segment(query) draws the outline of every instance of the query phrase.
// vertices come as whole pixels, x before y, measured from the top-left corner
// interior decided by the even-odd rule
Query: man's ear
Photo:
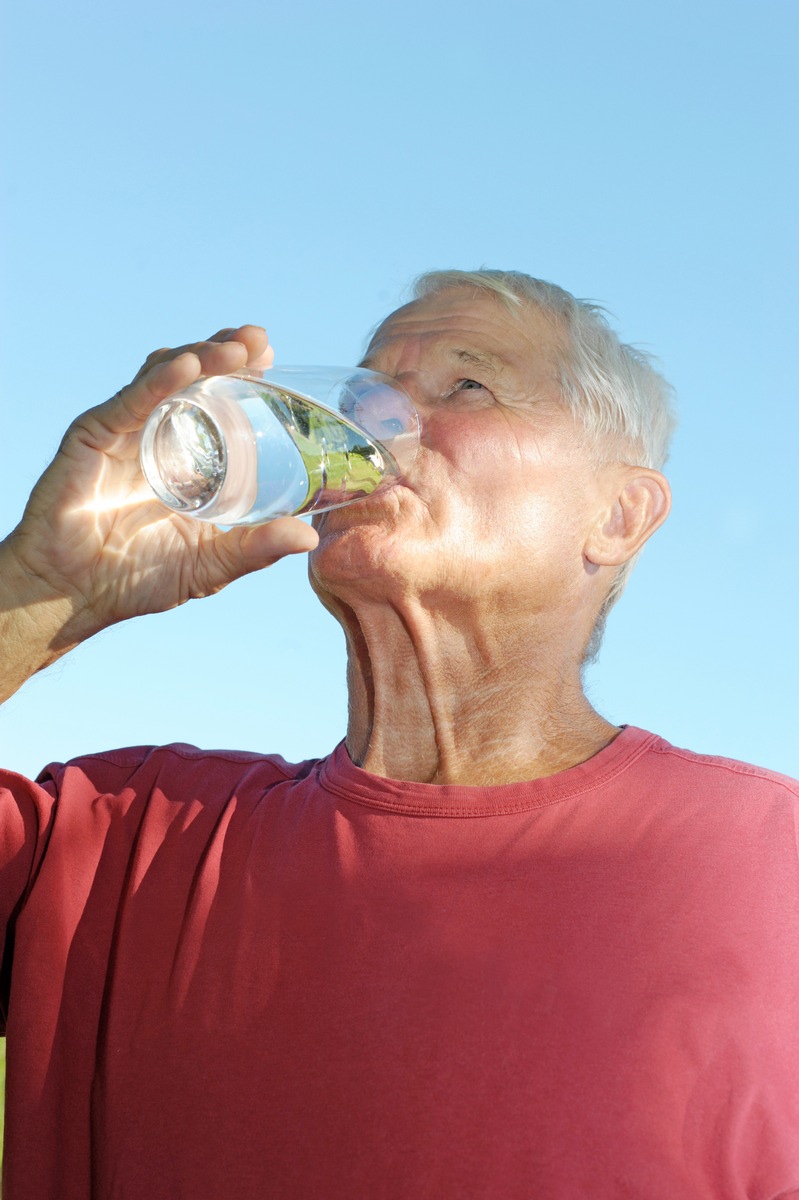
[[[660,472],[642,467],[624,468],[624,475],[617,483],[615,499],[598,521],[586,542],[584,553],[587,560],[596,565],[619,566],[631,559],[643,546],[648,539],[665,521],[671,506],[671,492],[668,482]]]

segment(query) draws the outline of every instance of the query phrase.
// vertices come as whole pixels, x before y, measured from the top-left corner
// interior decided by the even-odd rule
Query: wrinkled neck
[[[415,598],[398,605],[377,604],[336,611],[347,635],[350,702],[347,744],[353,760],[372,773],[392,778],[437,783],[500,784],[550,775],[586,760],[617,736],[618,730],[596,714],[583,693],[580,671],[582,640],[575,645],[550,616],[487,621],[461,607],[450,612],[429,608]]]

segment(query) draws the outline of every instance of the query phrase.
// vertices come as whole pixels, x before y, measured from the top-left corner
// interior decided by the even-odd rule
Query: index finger
[[[194,352],[187,352],[152,366],[136,377],[132,383],[123,388],[111,399],[88,412],[85,417],[94,419],[108,432],[115,434],[126,434],[139,431],[157,405],[173,394],[195,382],[202,375],[202,366],[199,358]]]

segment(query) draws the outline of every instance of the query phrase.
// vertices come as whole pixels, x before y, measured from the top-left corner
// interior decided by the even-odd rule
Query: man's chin
[[[408,559],[409,539],[401,535],[395,520],[366,501],[322,514],[313,523],[319,535],[319,544],[309,555],[309,571],[314,589],[340,595],[342,588],[360,593],[380,591],[382,582],[386,585],[386,595],[395,589],[398,580],[413,578],[412,565]]]

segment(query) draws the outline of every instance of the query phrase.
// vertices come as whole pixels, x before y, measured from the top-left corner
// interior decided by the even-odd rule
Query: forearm
[[[56,660],[91,634],[89,628],[81,630],[82,622],[74,599],[56,593],[35,575],[24,567],[14,552],[12,538],[0,543],[0,704],[15,693],[27,679]]]

